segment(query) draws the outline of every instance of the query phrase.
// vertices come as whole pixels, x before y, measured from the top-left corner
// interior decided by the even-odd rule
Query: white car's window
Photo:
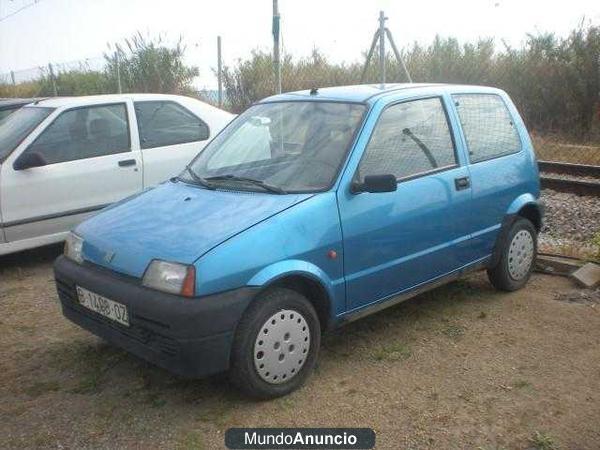
[[[25,107],[4,118],[0,123],[0,161],[7,157],[35,128],[54,111],[54,108],[36,107]]]
[[[135,108],[140,138],[141,149],[145,149],[205,140],[209,138],[209,128],[202,120],[182,106],[172,101],[142,101],[135,103]]]
[[[453,95],[462,127],[466,138],[471,162],[477,162],[517,152],[521,149],[520,139],[506,105],[500,96],[492,94],[460,94]]]
[[[127,112],[125,104],[111,104],[77,108],[63,112],[42,133],[26,151],[39,154],[43,157],[47,164],[51,164],[114,154],[130,151],[130,142]]]
[[[445,111],[440,98],[425,99],[400,103],[389,107],[383,111],[373,132],[371,138],[359,167],[359,173],[361,178],[367,175],[386,175],[391,174],[400,179],[416,175],[425,172],[455,165],[456,159],[454,146]]]

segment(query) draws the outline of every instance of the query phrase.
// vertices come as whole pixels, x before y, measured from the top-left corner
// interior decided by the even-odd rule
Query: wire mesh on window
[[[360,165],[360,176],[373,175],[394,174],[398,179],[439,168],[456,164],[454,148],[444,108],[439,98],[432,98],[401,103],[387,108],[382,114],[372,136]]]
[[[499,96],[491,94],[461,94],[452,96],[456,102],[461,123],[467,142],[471,162],[476,162],[520,151],[520,140],[510,115],[503,100]]]

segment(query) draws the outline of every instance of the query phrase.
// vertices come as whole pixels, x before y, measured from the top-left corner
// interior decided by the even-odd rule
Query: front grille
[[[59,297],[64,305],[82,315],[129,338],[145,346],[158,351],[168,356],[176,356],[180,348],[176,340],[160,334],[135,322],[136,316],[129,311],[130,315],[130,326],[126,327],[104,317],[103,316],[80,305],[78,301],[75,286],[62,280],[56,279],[57,290]]]

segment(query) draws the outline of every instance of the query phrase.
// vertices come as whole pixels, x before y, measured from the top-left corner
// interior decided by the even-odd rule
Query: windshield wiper
[[[286,194],[286,191],[278,187],[264,182],[264,181],[246,177],[242,177],[231,174],[226,174],[228,175],[223,175],[210,177],[206,178],[206,181],[233,181],[242,182],[258,186],[262,188],[267,191],[278,194]]]
[[[190,165],[187,165],[185,168],[187,173],[191,176],[192,180],[197,184],[201,186],[211,190],[215,190],[216,188],[215,186],[210,183],[209,183],[203,178],[197,175]]]
[[[437,168],[438,164],[435,158],[429,148],[408,128],[404,128],[402,132],[411,138],[423,152],[433,168]]]

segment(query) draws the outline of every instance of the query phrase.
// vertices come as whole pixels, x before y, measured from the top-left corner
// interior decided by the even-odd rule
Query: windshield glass
[[[22,141],[25,137],[37,127],[54,109],[45,107],[24,107],[9,115],[0,121],[0,161],[4,160]]]
[[[251,107],[241,115],[203,150],[190,165],[191,170],[181,175],[186,181],[197,182],[203,181],[214,187],[223,187],[248,190],[268,190],[274,192],[307,192],[323,190],[329,187],[336,176],[366,107],[358,104],[309,101],[305,102],[284,102],[260,104]]]

